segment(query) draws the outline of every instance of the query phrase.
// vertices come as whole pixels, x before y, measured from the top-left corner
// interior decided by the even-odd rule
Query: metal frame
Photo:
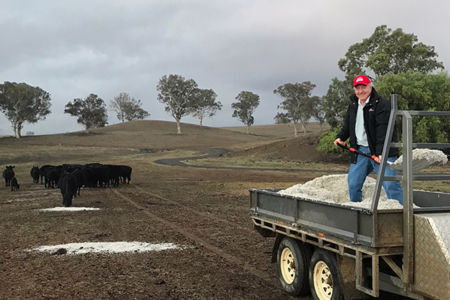
[[[371,210],[373,214],[373,225],[374,231],[373,240],[373,244],[376,244],[378,237],[378,204],[382,186],[383,180],[398,180],[402,182],[403,190],[403,257],[402,276],[399,276],[403,282],[405,290],[410,290],[410,287],[414,280],[414,237],[413,180],[449,180],[450,176],[445,174],[433,175],[417,175],[413,174],[412,165],[412,152],[413,148],[450,148],[450,143],[413,143],[412,126],[412,116],[439,116],[450,117],[450,112],[442,111],[429,112],[427,111],[409,111],[397,109],[397,95],[393,94],[391,97],[391,111],[387,130],[386,139],[384,143],[380,168],[372,201]],[[391,147],[403,148],[403,158],[402,175],[393,177],[385,177],[384,173],[387,162],[389,151]],[[397,116],[402,117],[402,143],[392,143],[392,138],[395,125],[395,120]]]
[[[450,148],[450,143],[414,143],[412,136],[412,116],[450,116],[450,112],[403,111],[397,109],[397,95],[391,95],[391,111],[380,164],[380,168],[370,209],[344,207],[338,204],[322,203],[308,199],[278,195],[276,190],[250,190],[250,199],[251,215],[254,225],[264,231],[289,236],[340,255],[355,258],[356,289],[378,298],[380,288],[419,299],[423,298],[411,289],[414,282],[414,239],[413,180],[450,180],[450,175],[446,174],[413,174],[412,165],[412,148],[433,148],[437,149]],[[378,211],[378,204],[382,186],[383,180],[394,180],[401,181],[403,188],[403,210]],[[401,175],[390,177],[384,176],[390,147],[403,148],[403,163]],[[426,192],[418,192],[418,200],[426,193],[427,202],[436,201],[437,207],[425,207],[416,209],[416,213],[443,212],[450,211],[449,207],[440,207],[439,197],[447,199],[449,195],[433,195],[438,193]],[[395,125],[396,117],[402,117],[402,143],[391,143]],[[399,238],[395,245],[386,243],[386,236],[387,226],[391,232],[394,227],[401,231]],[[390,268],[396,276],[388,275],[379,271],[380,257]],[[370,287],[365,284],[363,271],[370,271],[372,280]],[[400,267],[392,259],[392,255],[403,255],[403,263]],[[303,215],[301,211],[308,211],[313,217]],[[371,257],[370,263],[363,259]],[[333,228],[333,220],[337,226]],[[354,225],[350,231],[350,223]]]

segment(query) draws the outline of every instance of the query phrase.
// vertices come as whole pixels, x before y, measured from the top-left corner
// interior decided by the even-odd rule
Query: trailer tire
[[[313,299],[318,300],[340,300],[344,298],[343,295],[342,282],[340,273],[335,254],[321,249],[316,249],[312,256],[309,268],[309,283]]]
[[[309,294],[308,267],[311,256],[311,252],[309,248],[293,239],[284,237],[279,244],[277,254],[277,271],[280,282],[284,290],[290,295],[295,296],[305,295]]]

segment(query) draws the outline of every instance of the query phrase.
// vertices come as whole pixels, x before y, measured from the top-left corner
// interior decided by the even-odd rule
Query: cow
[[[43,180],[45,176],[47,169],[55,167],[56,166],[50,165],[45,165],[39,168],[40,182],[42,184],[44,184],[44,180]]]
[[[39,182],[39,178],[40,174],[39,169],[37,166],[33,166],[30,171],[30,174],[33,179],[33,183],[38,184]]]
[[[113,187],[117,187],[119,186],[120,178],[120,166],[114,165],[105,165],[108,169],[108,187],[110,183]]]
[[[129,184],[129,183],[131,179],[132,168],[130,166],[124,165],[120,165],[120,174],[121,182]]]
[[[19,185],[17,180],[15,176],[11,179],[10,186],[11,184],[11,191],[14,191],[19,189],[20,187],[20,185]]]
[[[55,188],[55,184],[56,186],[58,182],[60,178],[60,177],[63,172],[64,171],[62,166],[56,166],[54,167],[49,167],[45,169],[44,174],[44,184],[46,188]]]
[[[75,174],[64,171],[59,180],[58,184],[63,198],[63,205],[66,207],[70,207],[72,204],[72,199],[76,196],[78,188],[78,185],[77,180]]]
[[[15,166],[6,166],[5,170],[3,172],[3,176],[5,180],[5,187],[10,186],[10,184],[12,179],[15,175],[14,170]]]

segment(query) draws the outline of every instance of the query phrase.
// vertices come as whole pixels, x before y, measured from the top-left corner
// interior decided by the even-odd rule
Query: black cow
[[[43,180],[45,176],[47,169],[55,167],[56,166],[50,165],[45,165],[39,168],[40,182],[42,184],[44,184],[44,180]]]
[[[64,172],[61,176],[59,181],[58,184],[60,188],[63,199],[63,205],[66,207],[70,207],[72,204],[72,199],[76,196],[78,188],[78,185],[76,177],[73,173]]]
[[[55,186],[59,181],[60,177],[64,171],[62,166],[58,166],[54,167],[50,167],[45,169],[44,174],[44,183],[46,188],[55,188]]]
[[[39,178],[40,174],[39,169],[37,166],[33,166],[30,171],[30,174],[33,179],[33,183],[39,183]]]
[[[108,187],[110,183],[113,187],[117,187],[119,186],[120,178],[120,166],[114,165],[105,165],[108,169]]]
[[[121,182],[129,184],[129,183],[131,179],[132,168],[129,166],[124,165],[120,165],[120,174]]]
[[[11,180],[10,184],[11,186],[11,191],[14,191],[19,189],[20,187],[20,185],[19,185],[17,180],[16,177],[13,177]]]
[[[5,180],[5,187],[10,186],[10,184],[12,179],[15,175],[14,170],[15,166],[6,166],[5,170],[3,172],[3,176]]]

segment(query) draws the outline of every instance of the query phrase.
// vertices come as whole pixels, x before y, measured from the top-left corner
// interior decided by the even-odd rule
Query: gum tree
[[[232,116],[237,118],[243,123],[247,126],[247,135],[249,132],[250,126],[254,124],[254,120],[253,113],[256,108],[259,104],[259,96],[249,91],[241,91],[235,98],[237,102],[232,103],[232,107],[234,110]]]
[[[397,74],[404,73],[409,71],[423,73],[430,73],[444,69],[443,63],[437,60],[438,55],[433,46],[419,42],[418,37],[414,34],[410,33],[406,33],[400,28],[393,30],[384,25],[377,26],[372,35],[349,47],[344,57],[338,61],[338,66],[345,74],[345,80],[340,80],[337,78],[333,78],[325,98],[326,118],[331,127],[340,126],[347,106],[349,97],[352,93],[352,80],[359,74],[365,74],[371,76],[374,82],[377,83],[377,78],[386,74]]]
[[[74,116],[78,117],[77,122],[84,125],[86,130],[93,128],[104,127],[107,123],[107,116],[106,105],[104,101],[95,94],[91,94],[84,99],[77,98],[70,102],[66,104],[64,112]]]
[[[197,89],[195,95],[195,99],[191,110],[193,116],[199,118],[201,127],[203,124],[203,119],[206,117],[211,117],[215,115],[218,110],[221,110],[222,106],[221,101],[216,101],[217,95],[212,89]]]
[[[111,99],[110,105],[111,109],[115,112],[118,119],[122,122],[136,120],[141,120],[150,115],[149,113],[142,108],[142,104],[141,100],[136,100],[135,98],[131,98],[127,93],[121,93],[112,100]]]
[[[158,101],[165,105],[165,111],[171,114],[175,120],[177,125],[177,134],[181,134],[181,127],[180,122],[182,117],[190,113],[194,106],[197,88],[197,83],[192,79],[186,80],[183,76],[171,74],[170,76],[165,75],[161,78],[157,86],[157,90],[159,91],[158,97]]]
[[[14,131],[15,137],[20,139],[21,135],[21,131],[25,122],[34,123],[40,120],[44,120],[50,112],[51,100],[49,93],[38,87],[33,87],[25,83],[5,82],[0,85],[0,109],[11,123]]]
[[[284,110],[285,112],[278,115],[274,118],[280,118],[282,117],[286,120],[288,120],[294,124],[294,136],[298,137],[297,128],[297,124],[301,124],[304,133],[306,134],[306,125],[309,119],[313,116],[316,102],[318,104],[318,100],[312,101],[311,92],[315,87],[315,85],[308,81],[300,83],[287,83],[278,87],[278,88],[274,90],[274,94],[277,94],[284,99],[278,107],[280,109]]]

